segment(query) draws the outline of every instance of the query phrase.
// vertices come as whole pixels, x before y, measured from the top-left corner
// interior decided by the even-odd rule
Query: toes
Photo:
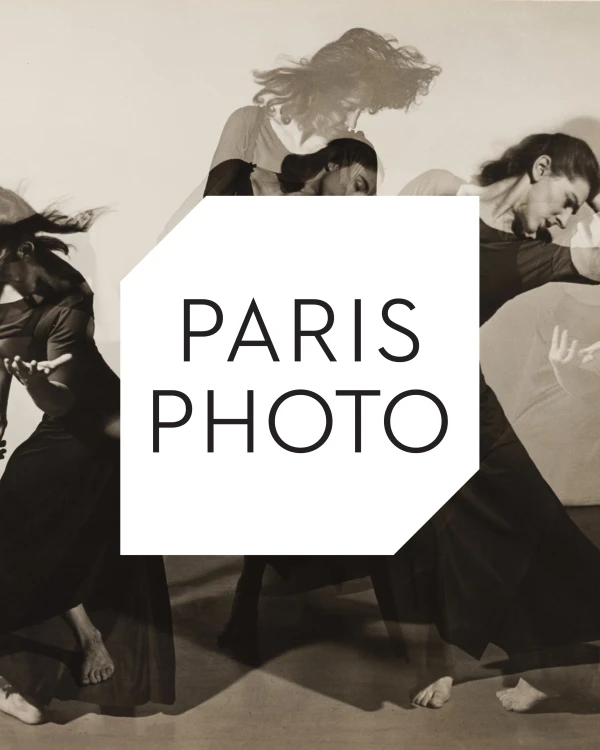
[[[414,701],[415,704],[422,707],[426,707],[431,699],[433,693],[429,690],[424,690],[419,693],[416,697]]]
[[[509,711],[513,711],[515,707],[515,701],[513,696],[509,694],[504,694],[500,699],[501,704],[505,710]]]

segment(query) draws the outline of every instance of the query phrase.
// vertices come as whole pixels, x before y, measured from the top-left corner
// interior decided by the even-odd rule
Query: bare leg
[[[218,637],[219,647],[228,649],[236,659],[251,666],[256,666],[260,661],[260,655],[258,649],[258,606],[266,563],[265,558],[254,556],[244,556],[243,568],[235,590],[233,605],[228,623]]]
[[[77,637],[83,656],[80,680],[83,685],[96,684],[109,679],[114,673],[114,664],[103,642],[101,634],[94,626],[90,620],[82,604],[66,612],[65,617],[73,629]]]
[[[427,685],[413,697],[413,705],[421,707],[434,708],[440,708],[450,700],[453,683],[456,675],[456,655],[454,647],[447,644],[441,639],[435,626],[430,624],[427,628],[427,638],[421,653],[412,658],[417,667],[419,683]],[[414,647],[411,651],[417,650]]]
[[[434,626],[401,621],[386,564],[381,557],[373,557],[370,561],[370,573],[380,610],[393,645],[404,657],[412,669],[416,672],[418,686],[427,686],[419,689],[412,701],[415,706],[434,708],[439,708],[450,700],[455,671],[455,656],[454,649],[443,642]],[[402,615],[408,619],[412,616],[407,609]]]
[[[43,723],[45,719],[41,711],[12,688],[12,687],[4,678],[0,677],[0,711],[6,714],[18,719],[24,723],[34,725]]]

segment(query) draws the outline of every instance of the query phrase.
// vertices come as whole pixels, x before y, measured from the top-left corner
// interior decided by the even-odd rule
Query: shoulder
[[[57,290],[45,297],[42,304],[44,308],[43,317],[58,320],[73,316],[89,318],[93,316],[93,303],[94,295],[87,283],[82,280],[81,284],[70,285]]]
[[[264,108],[257,106],[247,106],[236,110],[231,114],[225,124],[215,153],[211,165],[211,169],[224,161],[235,159],[248,160],[251,156],[248,152],[255,136],[261,125],[265,112]]]
[[[433,169],[425,172],[408,183],[398,195],[445,196],[449,196],[456,195],[465,181],[447,170]]]
[[[232,112],[227,121],[226,127],[251,128],[264,116],[265,112],[264,108],[256,105],[250,105],[239,108]]]

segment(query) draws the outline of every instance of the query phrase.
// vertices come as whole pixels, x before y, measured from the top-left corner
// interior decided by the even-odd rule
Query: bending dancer
[[[158,557],[119,557],[119,379],[105,363],[94,343],[92,293],[80,274],[55,254],[69,252],[66,243],[51,235],[87,232],[96,215],[92,211],[69,218],[54,212],[38,213],[16,194],[0,188],[0,356],[4,362],[0,377],[0,422],[4,431],[10,382],[15,376],[44,415],[34,433],[15,449],[0,480],[0,634],[0,710],[31,724],[44,720],[41,707],[53,698],[74,699],[109,707],[131,707],[149,702],[172,703],[174,699],[174,657],[170,609],[163,559]]]
[[[232,160],[221,163],[212,170],[207,181],[206,196],[243,195],[273,195],[330,196],[375,195],[377,187],[377,156],[372,147],[362,140],[351,138],[335,139],[313,155],[289,155],[284,159],[280,173],[273,173],[239,160]]]
[[[271,175],[274,195],[276,186],[279,195],[322,195],[368,196],[376,194],[377,178],[377,156],[370,145],[358,139],[337,139],[316,153],[309,155],[288,155],[284,160],[280,175]],[[237,586],[230,618],[218,640],[220,646],[231,651],[236,658],[244,663],[255,665],[260,662],[257,634],[258,606],[265,567],[269,562],[282,577],[287,577],[295,566],[318,566],[325,577],[323,585],[366,575],[362,565],[356,565],[356,560],[337,561],[331,558],[293,558],[285,557],[267,558],[246,556]],[[230,195],[252,194],[254,167],[243,162],[225,162],[210,173],[207,194]],[[264,174],[261,179],[263,187],[267,180]]]
[[[322,149],[333,139],[348,137],[356,128],[361,112],[376,113],[384,109],[408,110],[420,96],[427,95],[433,80],[442,72],[439,67],[429,64],[416,49],[398,45],[396,40],[363,28],[355,28],[346,32],[338,39],[324,46],[309,59],[255,74],[255,81],[260,87],[254,98],[254,104],[236,110],[227,120],[211,164],[211,171],[221,163],[231,161],[245,162],[273,174],[281,172],[284,159],[290,154],[312,154]],[[163,232],[163,237],[186,216],[200,201],[206,191],[202,184],[189,197],[173,217]]]
[[[535,466],[510,425],[496,397],[481,376],[481,468],[396,555],[383,559],[376,588],[388,614],[401,625],[410,602],[425,620],[434,624],[446,647],[444,663],[415,698],[416,705],[439,707],[449,700],[455,675],[451,647],[458,647],[477,660],[490,642],[498,645],[514,659],[525,655],[538,664],[546,649],[600,638],[600,551],[580,532]],[[422,175],[407,186],[402,195],[479,195],[480,203],[481,323],[487,322],[502,305],[519,294],[551,281],[600,282],[600,250],[595,247],[564,247],[550,242],[549,230],[554,226],[564,227],[587,200],[600,210],[597,197],[600,188],[598,162],[585,142],[565,135],[533,135],[506,151],[501,158],[484,165],[475,184],[468,184],[448,172],[434,171]],[[525,711],[546,696],[522,679],[516,687],[497,693],[506,710]]]

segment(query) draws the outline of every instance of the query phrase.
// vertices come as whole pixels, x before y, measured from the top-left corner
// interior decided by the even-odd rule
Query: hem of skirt
[[[99,702],[92,699],[85,699],[77,696],[73,697],[57,695],[52,697],[48,700],[44,700],[33,697],[30,698],[43,705],[47,705],[54,700],[64,703],[69,702],[74,702],[86,705],[98,707],[104,709],[126,709],[141,708],[150,704],[158,706],[173,706],[176,702],[176,697],[154,698],[152,697],[145,700],[140,699],[131,701],[131,700],[119,702]]]

